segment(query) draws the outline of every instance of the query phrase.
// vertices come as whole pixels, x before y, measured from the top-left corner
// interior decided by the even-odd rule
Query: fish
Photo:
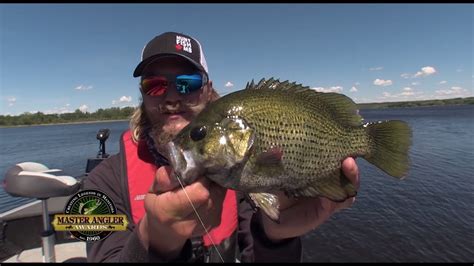
[[[399,179],[404,179],[408,173],[410,165],[409,150],[412,143],[412,131],[407,122],[400,120],[393,120],[370,122],[366,123],[359,113],[357,106],[352,99],[342,94],[320,92],[298,83],[271,78],[267,79],[263,78],[256,85],[253,79],[244,89],[226,95],[212,102],[206,107],[166,145],[170,162],[177,176],[181,178],[185,184],[191,184],[198,176],[205,176],[214,182],[226,188],[246,193],[253,206],[260,208],[274,221],[279,222],[279,203],[275,192],[282,191],[289,197],[325,197],[337,203],[357,195],[357,189],[341,171],[342,161],[348,157],[360,157],[379,168],[389,175]]]

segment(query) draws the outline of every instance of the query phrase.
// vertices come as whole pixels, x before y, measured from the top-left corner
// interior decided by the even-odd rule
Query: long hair
[[[130,119],[129,126],[131,132],[132,140],[137,144],[139,140],[144,139],[145,135],[147,129],[151,128],[150,122],[147,117],[143,100],[141,100],[140,105],[132,114]],[[217,100],[220,96],[215,89],[211,86],[211,91],[210,102]]]

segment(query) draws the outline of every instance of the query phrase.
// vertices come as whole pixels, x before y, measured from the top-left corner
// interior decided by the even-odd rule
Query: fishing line
[[[191,205],[199,220],[205,231],[211,242],[213,246],[217,252],[222,262],[225,262],[217,247],[208,231],[205,226],[201,218],[193,204],[184,187],[181,181],[181,177],[176,173],[175,172],[176,178],[177,176],[178,181],[182,188]]]

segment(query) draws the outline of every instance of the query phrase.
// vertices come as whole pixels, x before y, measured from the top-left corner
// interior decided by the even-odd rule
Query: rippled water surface
[[[361,115],[368,121],[395,119],[407,121],[413,129],[413,144],[410,154],[412,166],[406,180],[396,180],[361,158],[357,159],[361,174],[361,186],[355,203],[351,208],[338,213],[320,227],[303,237],[304,247],[304,261],[314,262],[474,262],[474,106],[458,106],[369,110],[361,110]],[[98,150],[97,131],[101,128],[111,128],[111,135],[107,143],[107,153],[118,153],[118,142],[121,132],[127,128],[128,122],[109,122],[104,123],[23,127],[17,128],[0,128],[0,148],[1,152],[0,169],[2,176],[8,168],[16,163],[27,161],[33,161],[45,164],[49,167],[63,169],[67,175],[78,176],[82,174],[86,165],[86,158],[95,157]],[[0,213],[30,201],[9,196],[0,189]]]

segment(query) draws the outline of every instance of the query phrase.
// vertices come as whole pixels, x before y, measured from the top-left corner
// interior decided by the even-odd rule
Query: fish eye
[[[204,139],[206,135],[207,131],[206,127],[204,126],[200,126],[202,127],[196,127],[191,130],[190,135],[191,139],[194,141],[198,141]]]

